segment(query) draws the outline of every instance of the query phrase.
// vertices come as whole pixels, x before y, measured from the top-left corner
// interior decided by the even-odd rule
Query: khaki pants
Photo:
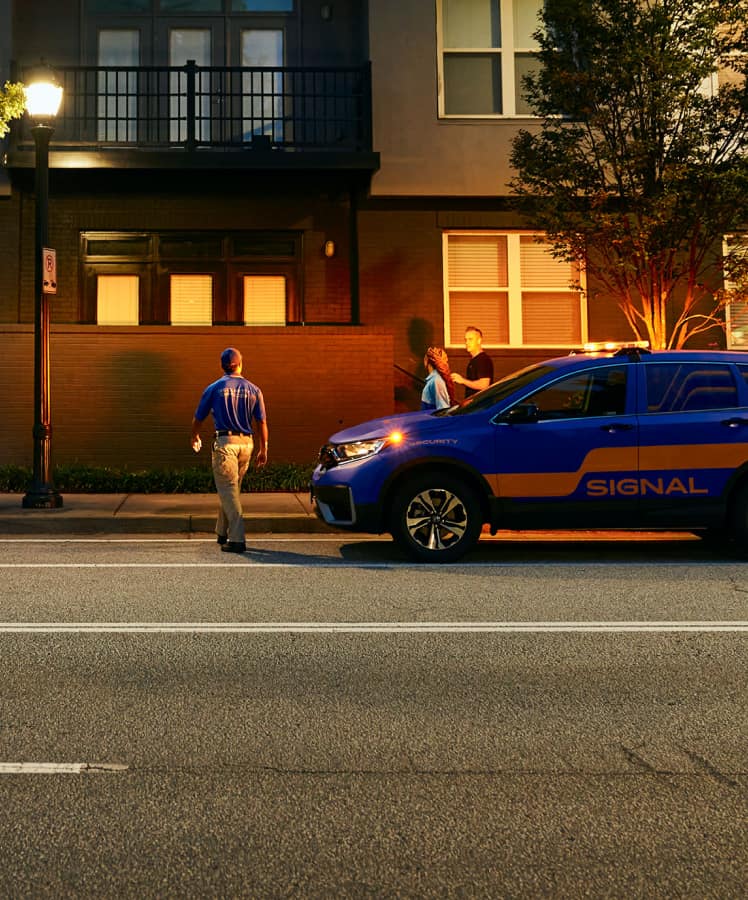
[[[221,505],[219,509],[215,531],[219,535],[226,535],[230,542],[241,543],[245,541],[243,513],[241,502],[241,483],[248,469],[253,449],[252,438],[242,436],[227,435],[215,437],[212,450],[212,465],[215,483]]]

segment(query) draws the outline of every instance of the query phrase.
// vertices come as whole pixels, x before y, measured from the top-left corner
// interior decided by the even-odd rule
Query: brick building
[[[445,344],[454,370],[465,372],[464,326],[478,323],[498,374],[595,339],[629,336],[614,305],[590,305],[569,287],[571,271],[553,260],[508,208],[509,149],[517,127],[532,127],[518,82],[531,57],[539,0],[503,0],[501,18],[490,18],[491,0],[470,5],[426,0],[11,0],[0,0],[0,78],[18,77],[42,58],[54,67],[66,90],[50,151],[49,243],[57,250],[59,288],[52,305],[51,384],[54,461],[139,466],[194,464],[186,435],[200,389],[217,375],[219,350],[230,344],[243,349],[246,374],[266,391],[275,460],[311,461],[321,441],[342,425],[417,406],[423,353],[428,344]],[[0,463],[28,463],[32,444],[34,265],[34,156],[28,121],[13,130],[0,180],[0,363],[9,393]]]

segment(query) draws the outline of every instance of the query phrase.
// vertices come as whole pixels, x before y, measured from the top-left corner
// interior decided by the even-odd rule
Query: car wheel
[[[476,545],[482,526],[481,507],[474,490],[457,478],[432,474],[407,481],[400,486],[393,507],[392,535],[397,544],[412,558],[426,562],[443,563],[455,561]]]

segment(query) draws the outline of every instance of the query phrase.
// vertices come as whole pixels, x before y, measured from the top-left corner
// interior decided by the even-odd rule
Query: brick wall
[[[52,448],[53,464],[77,462],[92,465],[183,468],[196,464],[189,443],[190,421],[204,386],[221,376],[219,357],[225,346],[238,346],[245,358],[244,375],[262,387],[267,407],[271,441],[271,461],[313,462],[320,445],[336,430],[392,412],[393,378],[391,336],[383,330],[344,328],[287,329],[205,328],[100,328],[93,326],[53,326],[50,341]],[[6,392],[0,464],[31,464],[33,411],[33,329],[27,326],[0,326],[0,373]],[[210,437],[210,419],[204,425],[204,436]]]

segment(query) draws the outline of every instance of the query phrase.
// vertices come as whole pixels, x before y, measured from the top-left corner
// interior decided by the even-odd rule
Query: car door
[[[517,528],[626,526],[636,523],[638,511],[637,479],[638,430],[635,412],[636,394],[636,365],[624,359],[603,365],[594,365],[563,376],[528,395],[511,410],[497,416],[493,421],[496,428],[496,473],[494,486],[499,498],[500,519],[510,527]]]
[[[721,520],[725,492],[734,471],[748,460],[748,410],[740,406],[740,393],[733,366],[723,362],[647,361],[642,364],[639,471],[642,517],[654,525],[707,525],[711,515]]]

